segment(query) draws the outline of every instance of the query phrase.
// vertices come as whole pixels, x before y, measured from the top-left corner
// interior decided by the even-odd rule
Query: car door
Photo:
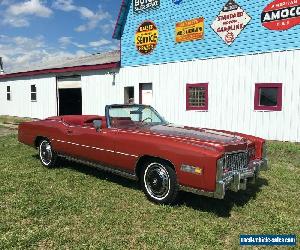
[[[69,144],[71,144],[71,150],[70,154],[75,157],[85,160],[99,163],[108,166],[114,166],[115,156],[114,139],[116,135],[116,130],[114,129],[103,128],[98,131],[93,127],[89,126],[72,126],[67,129],[67,136]]]
[[[117,168],[125,170],[125,171],[134,172],[135,167],[138,160],[139,156],[138,156],[141,149],[141,144],[140,144],[136,134],[134,133],[130,133],[125,129],[118,129],[117,131],[117,135],[115,139],[116,162],[116,166]]]
[[[70,136],[75,127],[63,122],[52,121],[50,122],[54,124],[51,124],[48,129],[50,132],[51,143],[53,147],[56,152],[62,155],[73,155],[75,149],[77,148],[75,148],[72,140],[74,139]]]

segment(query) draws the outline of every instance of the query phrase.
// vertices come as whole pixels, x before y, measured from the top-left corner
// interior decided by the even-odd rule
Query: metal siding
[[[83,114],[87,115],[91,114],[104,115],[105,113],[105,105],[123,102],[124,96],[124,90],[121,90],[120,82],[117,82],[117,78],[114,86],[113,83],[113,76],[107,73],[107,70],[102,72],[95,72],[85,73],[81,76],[82,90],[82,97],[83,109],[82,107]]]
[[[166,1],[161,1],[161,5],[158,9],[139,14],[134,14],[132,8],[132,1],[130,1],[130,8],[121,41],[122,47],[122,66],[132,66],[165,63],[179,61],[186,61],[194,59],[203,59],[239,55],[265,52],[270,51],[280,51],[300,48],[300,25],[286,31],[279,32],[269,30],[263,27],[260,20],[262,10],[272,1],[268,0],[257,1],[237,0],[235,1],[253,18],[241,33],[231,46],[227,46],[219,36],[214,32],[210,26],[225,4],[229,0],[220,0],[216,1],[206,0],[201,1],[189,0],[184,0],[181,4],[177,5],[173,4],[171,0]],[[137,28],[144,20],[150,20],[155,23],[159,31],[158,45],[151,55],[142,55],[136,50],[134,39]],[[193,42],[175,43],[175,23],[186,20],[203,16],[205,19],[205,39]]]
[[[139,83],[153,82],[153,106],[171,122],[179,124],[230,130],[256,135],[268,139],[286,141],[300,141],[300,82],[296,72],[300,67],[300,51],[287,51],[285,52],[276,52],[263,54],[202,60],[136,67],[126,67],[121,69],[117,84],[120,88],[114,92],[120,97],[115,97],[116,101],[123,102],[123,86],[135,86],[135,98],[138,97]],[[283,110],[279,112],[266,112],[254,111],[254,99],[255,83],[283,83]],[[209,111],[185,111],[185,99],[186,83],[209,83]],[[104,110],[104,101],[102,106]]]
[[[0,115],[8,115],[22,117],[26,117],[37,118],[42,119],[47,117],[56,115],[56,81],[55,77],[47,76],[49,77],[38,77],[23,79],[16,79],[8,81],[0,81],[1,91],[1,96]],[[37,102],[31,102],[31,85],[35,84],[37,89]],[[11,86],[11,101],[6,101],[6,86]]]

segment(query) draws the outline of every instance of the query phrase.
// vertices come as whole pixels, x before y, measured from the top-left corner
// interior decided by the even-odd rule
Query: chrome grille
[[[239,171],[244,169],[248,167],[247,166],[249,162],[249,155],[247,151],[245,151],[241,152],[229,153],[225,154],[225,168],[229,170],[230,171]]]

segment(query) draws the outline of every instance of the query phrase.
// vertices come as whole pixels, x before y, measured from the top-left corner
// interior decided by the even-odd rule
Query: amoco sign
[[[272,2],[262,11],[261,18],[262,25],[268,29],[273,30],[278,30],[280,31],[289,29],[299,24],[300,24],[300,0],[276,0]]]

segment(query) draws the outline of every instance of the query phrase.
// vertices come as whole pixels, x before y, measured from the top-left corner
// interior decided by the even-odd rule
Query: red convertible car
[[[131,179],[139,180],[146,195],[151,201],[162,204],[170,204],[175,201],[179,190],[182,190],[219,199],[223,199],[227,190],[237,191],[246,189],[248,182],[254,182],[260,171],[267,170],[266,145],[263,139],[252,136],[225,131],[202,128],[176,126],[167,122],[151,106],[141,105],[107,105],[104,116],[90,115],[52,117],[42,120],[22,123],[19,127],[18,140],[23,143],[38,149],[39,157],[43,165],[47,167],[54,167],[58,157],[62,157],[97,167]]]

